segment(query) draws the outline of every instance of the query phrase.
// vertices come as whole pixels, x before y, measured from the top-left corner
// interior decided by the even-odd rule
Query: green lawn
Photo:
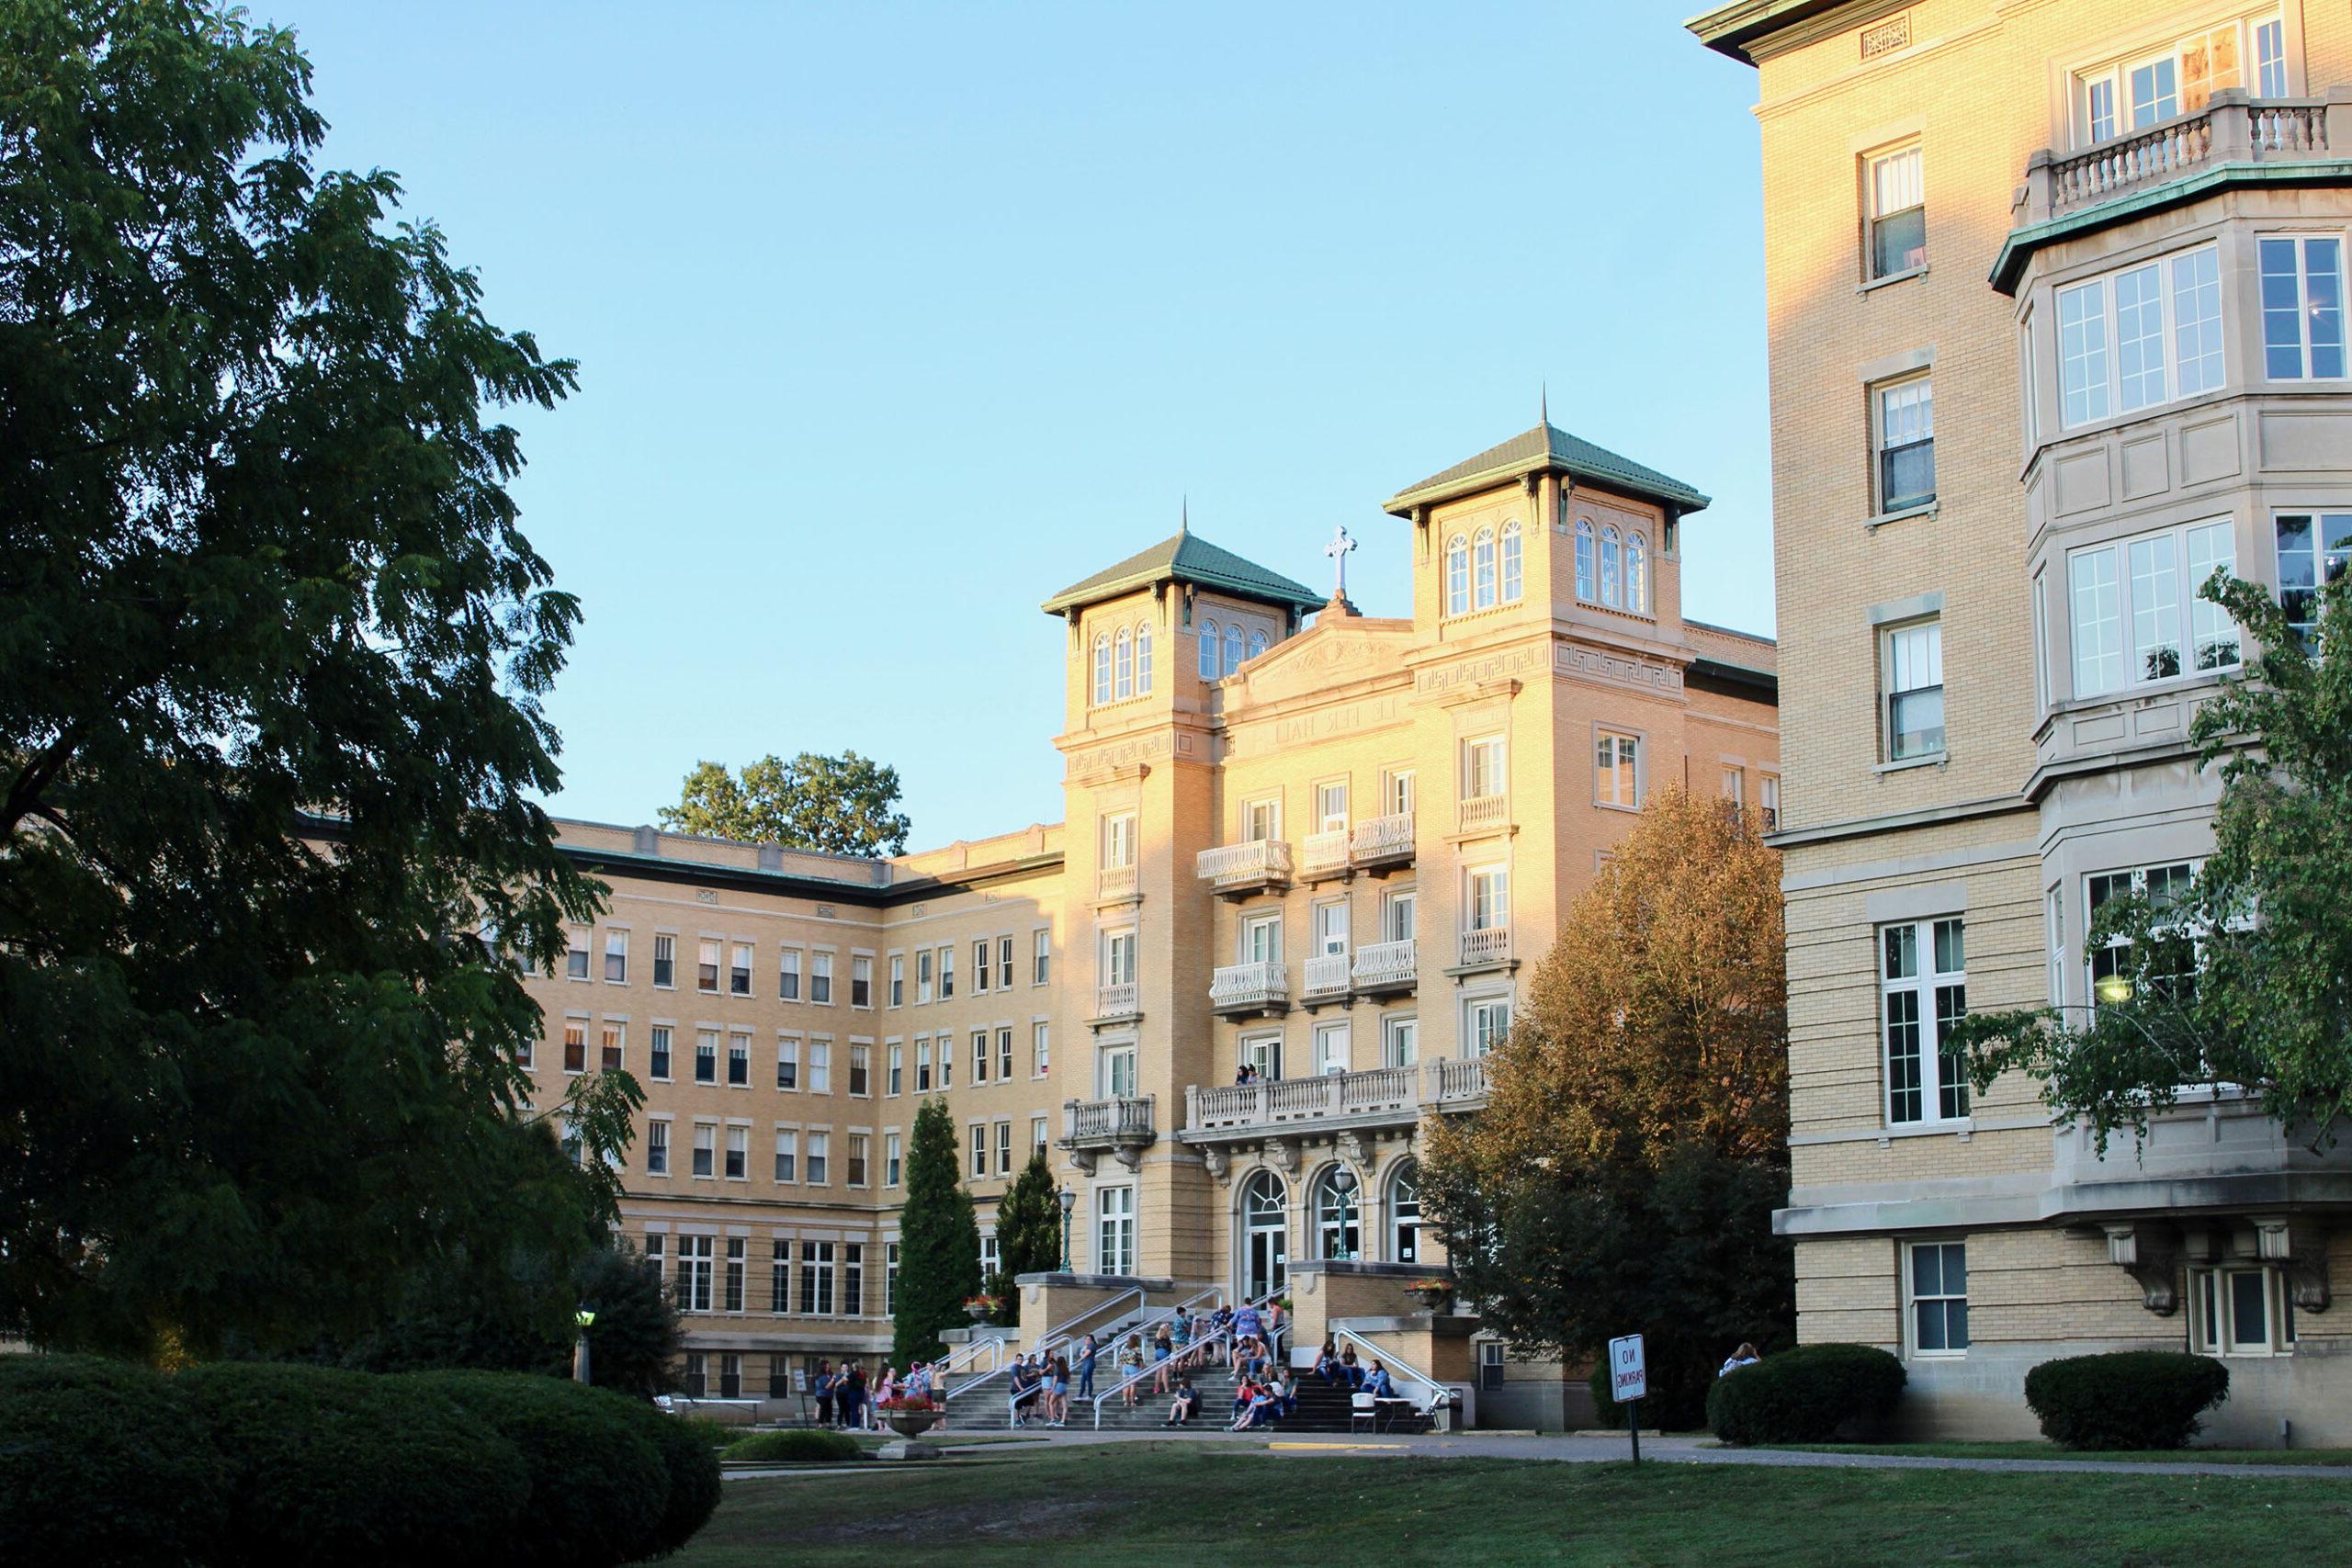
[[[963,1568],[1081,1561],[1086,1566],[1278,1563],[1283,1568],[1384,1568],[1388,1563],[1786,1565],[2063,1564],[2067,1568],[2183,1568],[2301,1555],[2352,1530],[2352,1486],[2332,1481],[2274,1477],[2158,1477],[1647,1464],[1640,1468],[1536,1461],[1288,1456],[1225,1446],[1127,1444],[972,1455],[883,1476],[729,1482],[720,1512],[675,1562],[692,1568],[727,1565],[952,1563]]]
[[[1764,1446],[1812,1452],[1979,1459],[2056,1459],[2100,1461],[2205,1462],[2225,1464],[2330,1465],[2352,1467],[2352,1450],[2269,1450],[2200,1448],[2169,1450],[2099,1451],[2068,1450],[2044,1441],[1974,1442],[1946,1441],[1906,1444],[1794,1444]]]

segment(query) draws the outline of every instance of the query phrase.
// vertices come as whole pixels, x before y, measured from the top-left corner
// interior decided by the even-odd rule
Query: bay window
[[[2072,427],[2213,390],[2224,383],[2218,250],[2209,244],[2058,289],[2062,424]]]
[[[2346,374],[2342,272],[2343,240],[2336,235],[2267,236],[2257,242],[2264,340],[2265,375],[2273,380],[2343,378]]]
[[[2078,549],[2067,557],[2075,696],[2086,697],[2198,671],[2232,668],[2241,660],[2238,631],[2222,608],[2195,595],[2215,570],[2234,571],[2233,523],[2225,519]]]

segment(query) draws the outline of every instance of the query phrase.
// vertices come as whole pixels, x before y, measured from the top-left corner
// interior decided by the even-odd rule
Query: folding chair
[[[1357,1392],[1351,1398],[1351,1432],[1376,1429],[1378,1411],[1376,1398],[1369,1393]]]

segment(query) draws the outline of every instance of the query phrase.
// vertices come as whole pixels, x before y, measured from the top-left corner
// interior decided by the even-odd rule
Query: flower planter
[[[1410,1293],[1420,1302],[1424,1309],[1433,1314],[1439,1314],[1443,1313],[1453,1295],[1451,1288],[1437,1289],[1417,1289]]]
[[[995,1309],[992,1303],[967,1303],[964,1309],[974,1323],[986,1322]]]
[[[915,1438],[929,1430],[944,1418],[944,1412],[937,1409],[883,1410],[883,1420],[903,1438]]]

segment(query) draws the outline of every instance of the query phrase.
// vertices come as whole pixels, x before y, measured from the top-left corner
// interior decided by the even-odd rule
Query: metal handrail
[[[940,1362],[934,1371],[934,1377],[943,1379],[965,1371],[985,1352],[991,1357],[991,1371],[1002,1366],[1005,1339],[1001,1335],[970,1341]]]
[[[1221,1304],[1226,1292],[1220,1284],[1195,1292],[1193,1296],[1147,1316],[1122,1332],[1140,1334],[1159,1321],[1177,1321],[1204,1303]],[[1099,1429],[1103,1401],[1148,1377],[1156,1376],[1162,1363],[1148,1361],[1091,1396],[1094,1411],[1093,1426]],[[1229,1330],[1224,1330],[1188,1343],[1182,1350],[1171,1354],[1171,1361],[1182,1356],[1189,1356],[1231,1336]]]
[[[1342,1327],[1333,1327],[1329,1335],[1335,1344],[1342,1339],[1352,1342],[1385,1367],[1394,1382],[1400,1381],[1400,1375],[1430,1391],[1430,1400],[1422,1409],[1426,1415],[1452,1403],[1453,1391],[1355,1331]]]
[[[1035,1349],[1035,1354],[1046,1355],[1070,1341],[1072,1328],[1113,1306],[1126,1303],[1130,1297],[1146,1309],[1144,1321],[1148,1321],[1148,1294],[1140,1287],[1130,1287],[1069,1319],[1042,1337]],[[950,1398],[968,1393],[1007,1371],[1002,1365],[972,1380],[944,1397]],[[1012,1423],[1012,1396],[1008,1394],[1008,1426]]]

